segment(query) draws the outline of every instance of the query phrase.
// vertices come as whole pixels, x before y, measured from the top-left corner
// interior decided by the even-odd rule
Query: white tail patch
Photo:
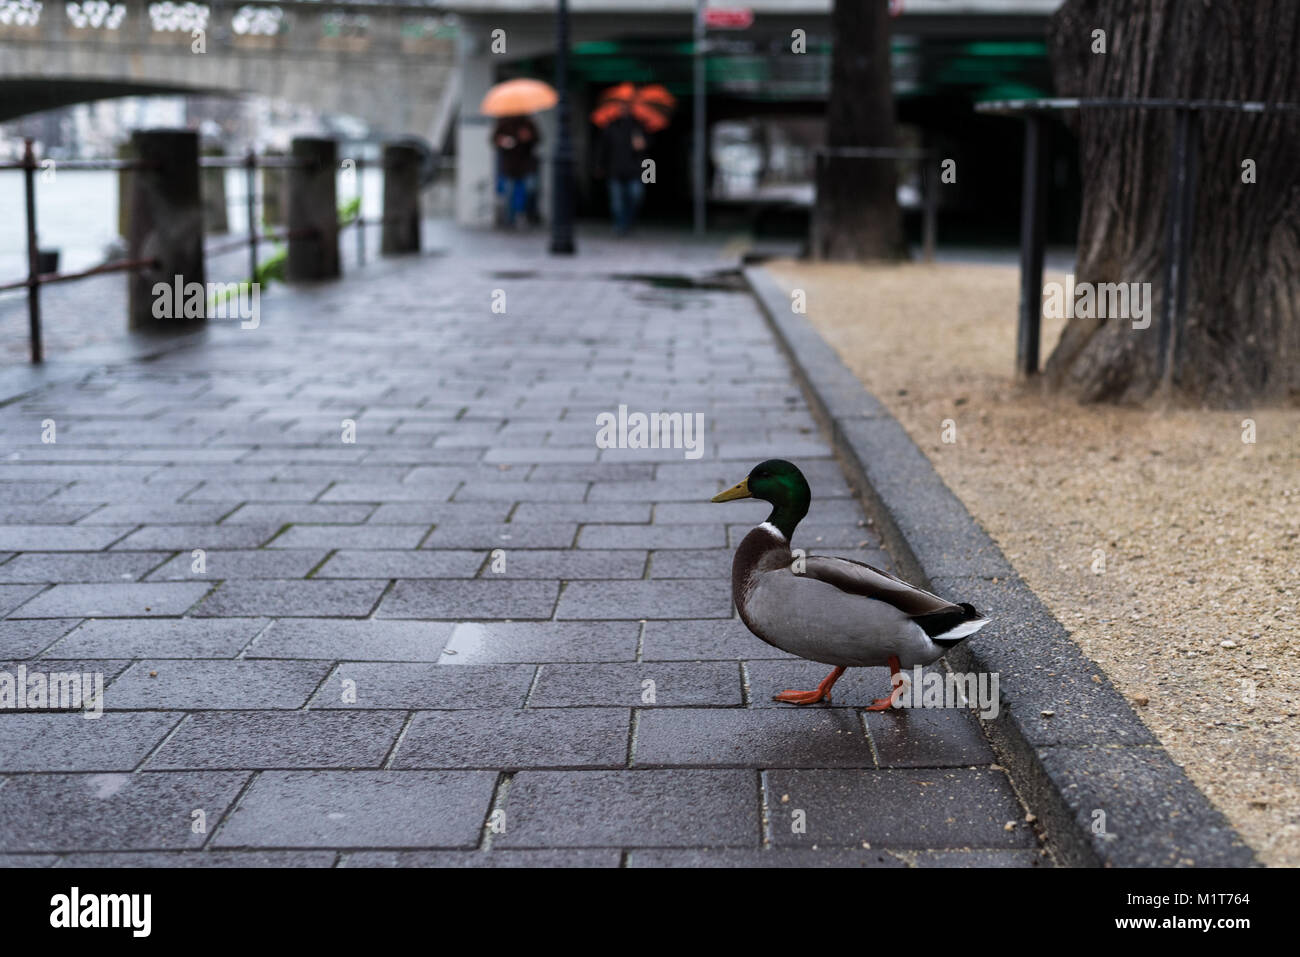
[[[960,640],[976,633],[992,620],[988,618],[980,618],[962,622],[948,631],[932,637],[931,641],[940,642],[950,642]]]

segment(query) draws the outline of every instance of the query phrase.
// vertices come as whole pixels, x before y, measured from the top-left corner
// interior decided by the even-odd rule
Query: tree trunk
[[[891,27],[887,0],[835,0],[831,21],[833,41],[830,94],[827,109],[827,145],[829,149],[896,146],[890,60]],[[902,256],[904,249],[897,199],[895,160],[827,155],[819,160],[816,181],[816,198],[812,227],[811,250],[813,258],[851,261]]]
[[[1193,120],[1192,135],[1197,147],[1183,327],[1176,331],[1171,383],[1175,395],[1217,407],[1284,398],[1300,393],[1300,115],[1204,111]],[[1051,21],[1049,43],[1058,92],[1061,96],[1207,99],[1300,103],[1300,5],[1293,0],[1068,0]],[[1049,385],[1086,401],[1138,401],[1152,394],[1161,385],[1160,335],[1174,114],[1169,110],[1081,109],[1076,119],[1083,176],[1083,204],[1076,271],[1078,282],[1150,282],[1151,327],[1134,330],[1132,322],[1099,318],[1071,318],[1044,369]],[[1093,30],[1105,30],[1106,53],[1093,53]],[[1256,182],[1245,182],[1244,161],[1254,162]]]

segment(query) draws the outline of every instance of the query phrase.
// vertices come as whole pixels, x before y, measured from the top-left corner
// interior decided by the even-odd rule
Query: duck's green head
[[[810,488],[800,470],[787,460],[767,460],[754,467],[744,481],[714,497],[713,502],[723,502],[746,498],[756,498],[772,503],[773,510],[767,521],[780,530],[789,542],[797,523],[808,513],[811,497]]]

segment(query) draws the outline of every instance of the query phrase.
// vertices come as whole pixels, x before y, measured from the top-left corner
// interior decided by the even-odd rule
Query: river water
[[[36,179],[38,238],[40,246],[61,251],[60,271],[67,272],[87,268],[103,261],[106,247],[117,238],[118,210],[118,173],[111,171],[55,170],[51,181],[38,173]],[[25,200],[22,171],[0,171],[0,282],[23,278],[27,271]],[[337,192],[341,204],[356,195],[356,182],[362,184],[364,216],[379,217],[382,199],[382,171],[365,168],[354,179],[341,173]],[[245,171],[225,170],[230,234],[247,233],[247,218],[244,200]]]
[[[40,248],[60,250],[60,272],[77,272],[104,262],[107,248],[118,239],[118,174],[113,171],[55,170],[53,181],[36,176],[37,219]],[[46,352],[52,359],[69,350],[119,340],[126,327],[126,275],[116,273],[42,287],[40,294]],[[22,171],[0,171],[0,283],[23,279],[27,272],[25,200]],[[29,343],[26,289],[0,292],[0,368],[27,360]],[[382,210],[382,170],[366,169],[354,174],[340,174],[337,191],[340,204],[349,201],[362,187],[363,217],[378,218]],[[244,199],[244,170],[226,170],[229,234],[208,236],[208,248],[247,234],[248,221]],[[247,247],[206,260],[208,281],[229,282],[247,278]],[[340,239],[340,252],[344,263],[355,262],[355,230],[350,230]],[[368,257],[378,255],[378,227],[367,230]],[[272,252],[268,243],[259,252],[263,259]]]

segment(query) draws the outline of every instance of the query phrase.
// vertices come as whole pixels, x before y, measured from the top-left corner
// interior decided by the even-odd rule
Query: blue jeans
[[[611,177],[608,182],[611,209],[615,233],[621,235],[626,234],[635,224],[644,191],[641,178],[620,179]]]
[[[505,221],[507,225],[514,225],[519,215],[528,211],[530,197],[535,192],[537,179],[535,174],[531,174],[525,177],[514,179],[506,177],[502,177],[502,187],[500,191],[504,193],[505,199]]]

